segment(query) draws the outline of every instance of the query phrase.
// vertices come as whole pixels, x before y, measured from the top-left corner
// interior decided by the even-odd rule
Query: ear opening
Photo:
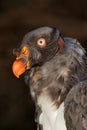
[[[56,52],[56,56],[57,55],[63,51],[64,45],[64,40],[60,37],[59,37],[57,42],[59,47],[58,51]]]

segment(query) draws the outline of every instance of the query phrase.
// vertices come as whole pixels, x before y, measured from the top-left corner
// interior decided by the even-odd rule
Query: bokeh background
[[[58,27],[62,32],[64,36],[69,36],[78,39],[86,49],[87,45],[87,0],[0,0],[0,130],[3,129],[9,130],[18,129],[26,130],[27,129],[32,130],[36,130],[36,126],[34,122],[34,104],[30,96],[28,86],[25,85],[23,77],[22,77],[18,79],[13,76],[11,68],[13,62],[15,58],[12,53],[13,49],[13,48],[17,47],[20,43],[24,34],[31,30],[40,26],[47,25],[52,25]]]

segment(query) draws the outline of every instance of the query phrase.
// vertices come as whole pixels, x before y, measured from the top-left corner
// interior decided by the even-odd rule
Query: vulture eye
[[[46,39],[44,38],[40,38],[37,40],[37,44],[40,48],[44,48],[46,45]]]

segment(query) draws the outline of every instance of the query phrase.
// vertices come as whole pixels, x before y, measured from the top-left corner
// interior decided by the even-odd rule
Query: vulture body
[[[15,62],[13,64],[13,73],[18,77],[25,72],[25,81],[28,85],[30,89],[31,96],[35,103],[36,109],[35,120],[37,124],[37,130],[87,130],[87,72],[86,74],[87,68],[87,58],[85,53],[86,53],[84,49],[76,39],[65,37],[63,37],[61,33],[57,28],[48,26],[46,27],[41,27],[34,30],[26,34],[23,39],[20,47],[19,48],[14,50],[14,54],[15,54],[17,58]]]

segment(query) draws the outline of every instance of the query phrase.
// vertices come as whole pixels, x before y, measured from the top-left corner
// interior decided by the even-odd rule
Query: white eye
[[[44,38],[40,38],[37,40],[37,44],[40,48],[44,48],[46,45],[46,39]]]

